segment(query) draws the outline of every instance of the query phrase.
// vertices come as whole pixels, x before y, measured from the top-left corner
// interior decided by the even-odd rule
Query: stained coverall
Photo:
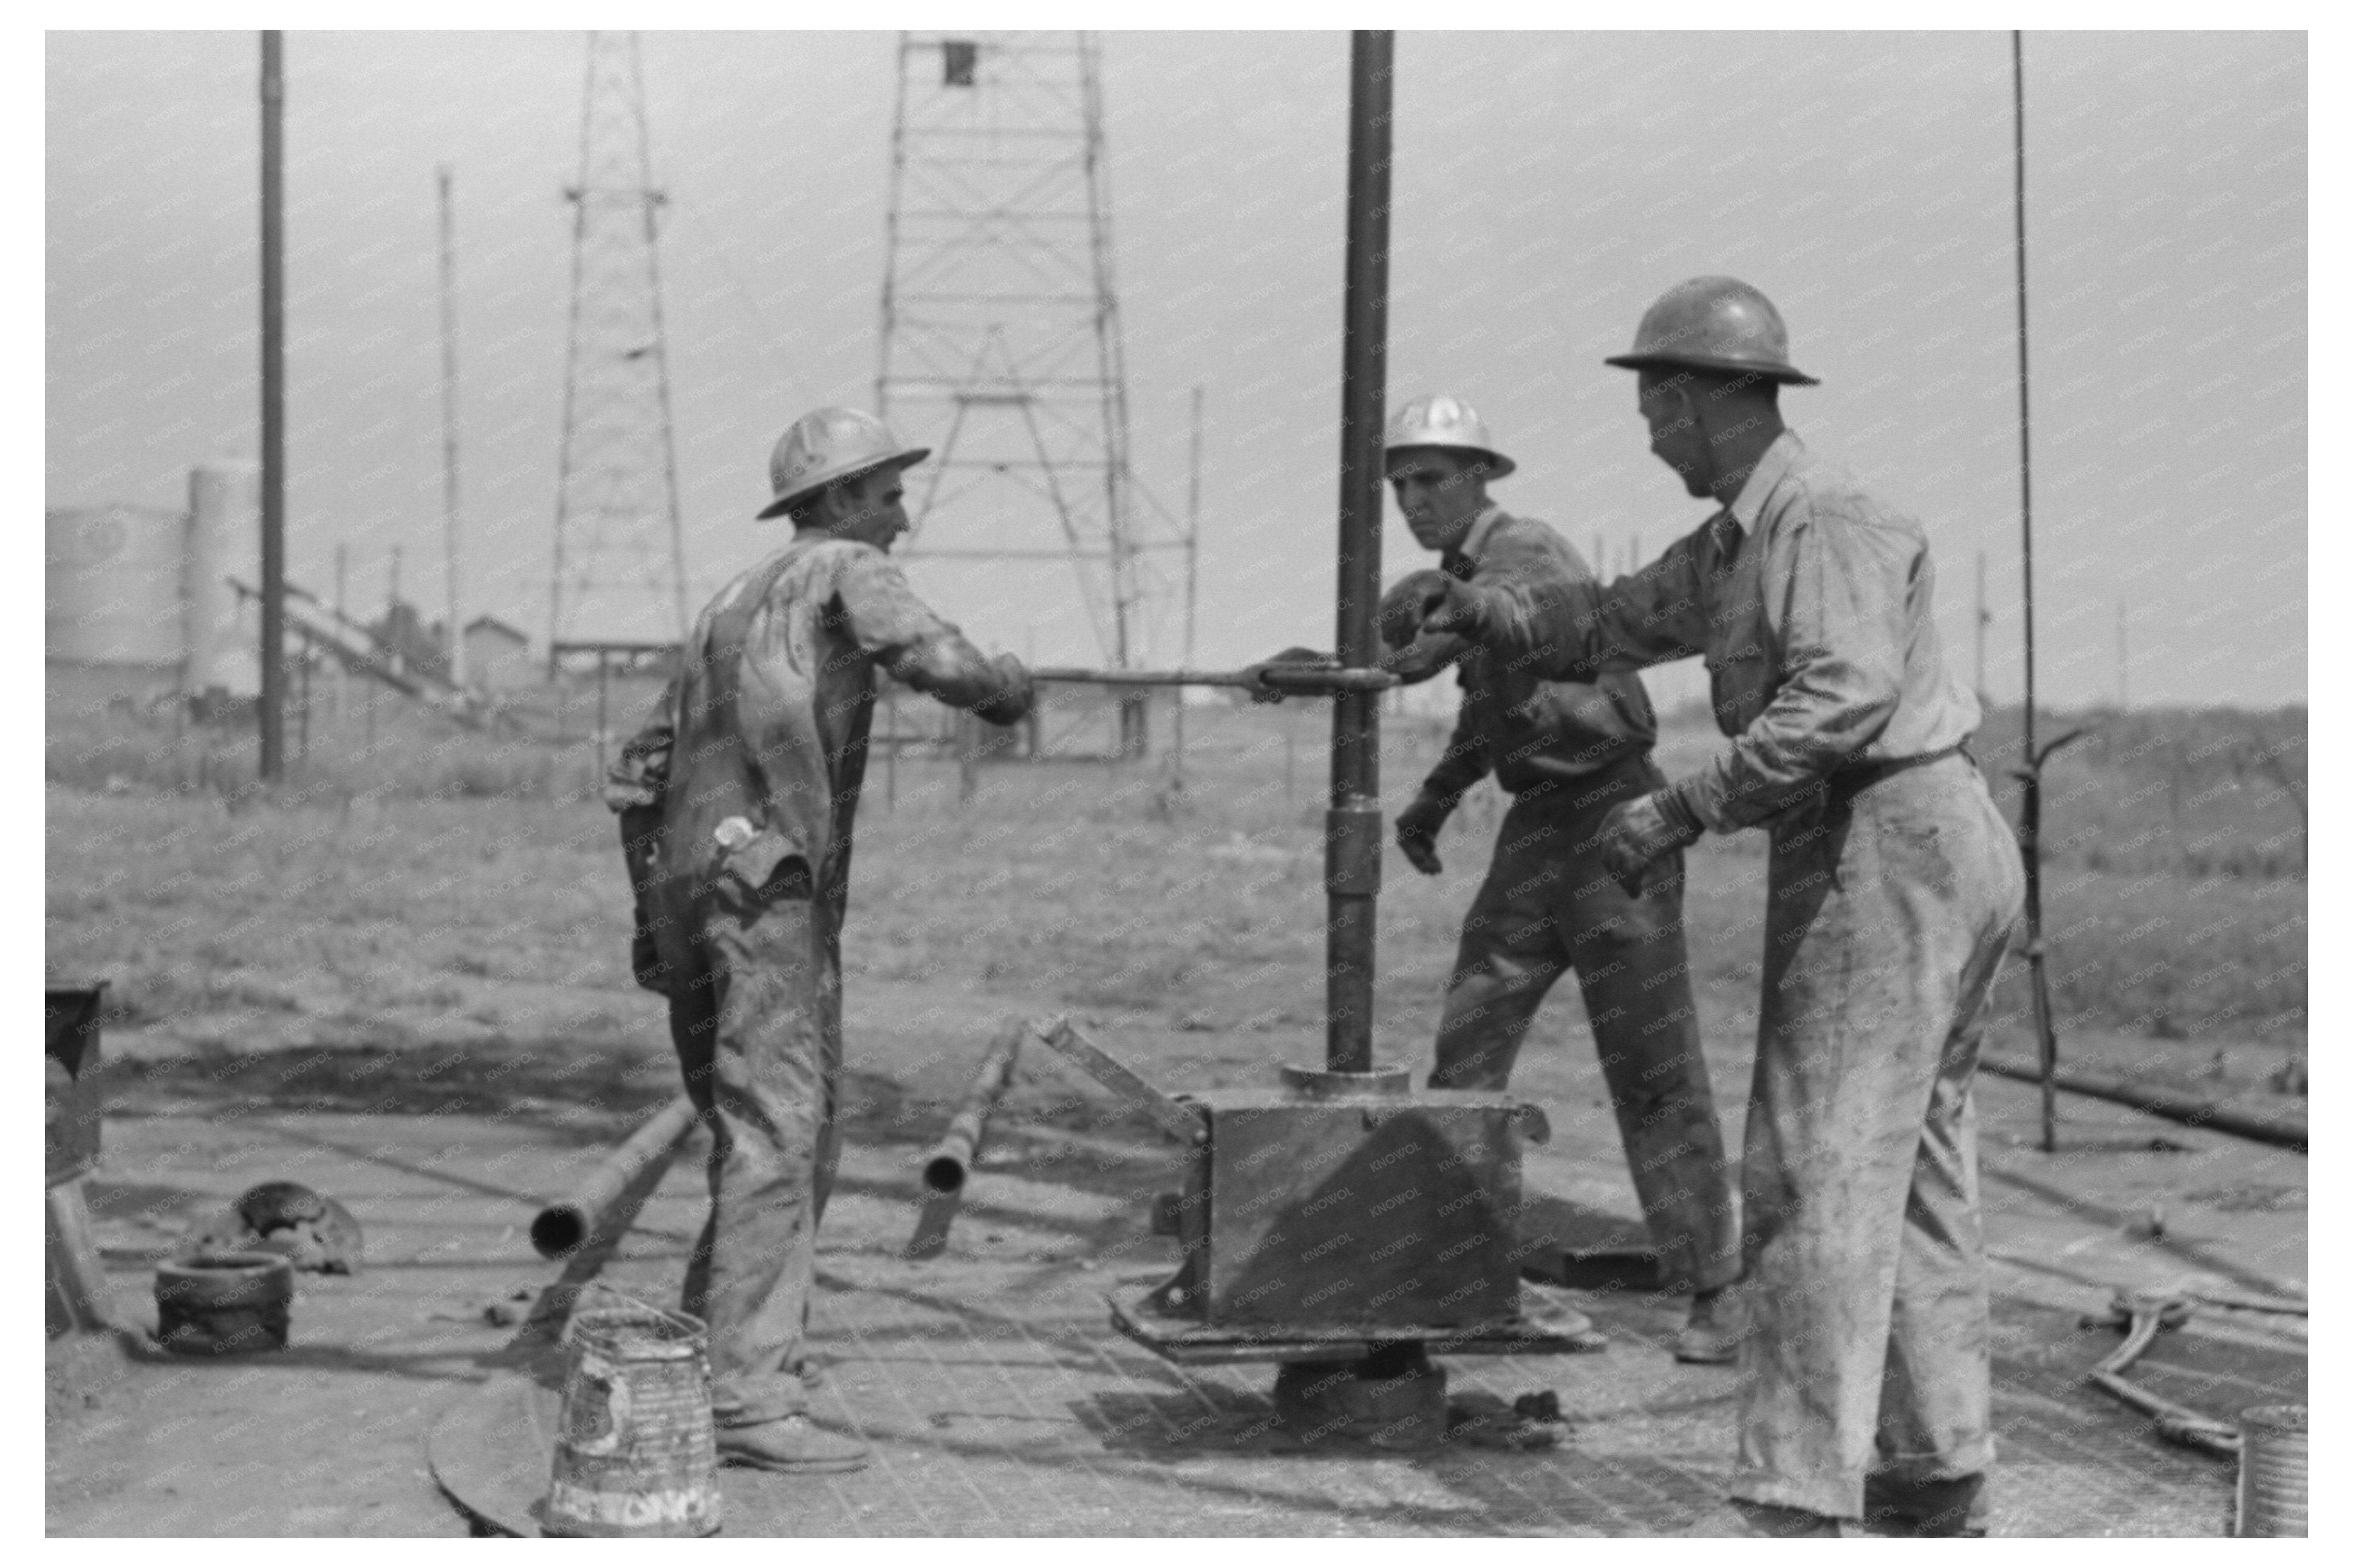
[[[1744,1241],[1750,1331],[1743,1342],[1736,1499],[1858,1519],[1867,1473],[1902,1482],[1957,1481],[1991,1465],[1989,1340],[1971,1089],[1987,1001],[2023,904],[2019,848],[1963,744],[1980,721],[1979,706],[1946,661],[1932,615],[1934,576],[1924,534],[1785,432],[1770,447],[1731,503],[1649,565],[1609,586],[1532,594],[1504,584],[1471,608],[1472,633],[1491,651],[1560,679],[1704,657],[1727,749],[1672,788],[1710,831],[1764,826],[1771,836],[1760,1026],[1744,1160]]]
[[[805,533],[728,585],[697,620],[677,677],[653,718],[625,747],[607,796],[620,810],[640,900],[638,979],[669,995],[671,1031],[689,1094],[714,1137],[708,1170],[712,1210],[689,1262],[681,1305],[709,1323],[716,1423],[743,1427],[803,1412],[815,1239],[838,1161],[837,1090],[842,1056],[839,936],[847,903],[853,823],[867,753],[878,666],[914,688],[1000,724],[1016,721],[1027,705],[999,669],[917,597],[884,552],[866,544]]]
[[[1504,1089],[1527,1029],[1555,983],[1569,968],[1576,971],[1630,1171],[1661,1262],[1661,1281],[1672,1291],[1711,1291],[1738,1278],[1738,1227],[1694,1005],[1683,928],[1681,858],[1631,898],[1602,869],[1596,834],[1611,806],[1665,784],[1650,758],[1657,723],[1638,676],[1610,672],[1591,682],[1546,680],[1460,637],[1428,633],[1401,655],[1401,675],[1419,679],[1453,658],[1462,698],[1452,739],[1421,791],[1447,812],[1490,771],[1514,799],[1498,835],[1490,869],[1465,919],[1437,1035],[1432,1089]],[[1514,516],[1491,503],[1472,523],[1460,548],[1442,552],[1441,570],[1477,587],[1514,584],[1539,595],[1593,579],[1572,546],[1546,523]]]

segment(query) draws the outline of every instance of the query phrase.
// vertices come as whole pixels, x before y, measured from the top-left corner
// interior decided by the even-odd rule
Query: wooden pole
[[[267,784],[278,782],[284,771],[285,639],[284,593],[285,478],[283,213],[283,110],[282,34],[275,29],[261,32],[260,127],[260,245],[261,460],[259,779]]]
[[[454,231],[451,166],[443,163],[437,171],[439,215],[442,373],[444,530],[446,576],[445,662],[449,682],[461,693],[467,685],[460,617],[460,548]]]

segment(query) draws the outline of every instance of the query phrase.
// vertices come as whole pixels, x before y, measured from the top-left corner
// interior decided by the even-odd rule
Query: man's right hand
[[[1035,684],[1029,670],[1018,658],[1009,653],[1000,653],[987,661],[999,684],[999,692],[976,711],[986,721],[1000,726],[1011,726],[1029,715],[1035,703]]]
[[[1395,831],[1398,846],[1412,867],[1426,875],[1436,876],[1443,868],[1435,848],[1436,837],[1451,813],[1451,805],[1423,791],[1398,816]]]

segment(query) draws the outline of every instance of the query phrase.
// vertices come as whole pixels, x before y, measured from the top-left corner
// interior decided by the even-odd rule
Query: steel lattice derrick
[[[639,51],[636,33],[589,33],[576,182],[564,193],[574,207],[573,278],[550,608],[550,644],[586,637],[683,638],[687,628],[686,581],[659,262],[659,214],[666,196],[653,184]]]
[[[1116,668],[1145,656],[1155,615],[1175,599],[1147,555],[1183,544],[1173,520],[1136,487],[1131,472],[1124,348],[1114,272],[1098,48],[1085,33],[904,34],[901,38],[876,408],[904,439],[934,448],[934,461],[914,475],[911,509],[916,534],[899,553],[914,563],[954,560],[965,564],[925,585],[968,624],[1013,601],[1049,619],[1058,601],[1029,567],[1019,579],[989,580],[989,565],[1060,558],[1072,569],[1060,603],[1086,615],[1102,655]],[[979,632],[1017,632],[1019,621]]]

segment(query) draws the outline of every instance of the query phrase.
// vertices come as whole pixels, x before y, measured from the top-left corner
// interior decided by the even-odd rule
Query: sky
[[[1388,405],[1442,389],[1472,402],[1519,468],[1494,493],[1618,572],[1705,519],[1647,448],[1629,374],[1608,367],[1651,300],[1684,276],[1730,272],[1766,290],[1789,324],[1794,361],[1823,384],[1784,394],[1790,426],[1928,533],[1947,651],[1968,668],[1979,556],[1989,605],[1985,686],[2002,701],[2020,693],[2020,493],[2010,47],[2007,33],[1403,33],[1397,44]],[[2050,705],[2207,703],[2266,707],[2306,700],[2306,50],[2298,33],[2028,34],[2024,42],[2038,693]],[[292,580],[329,595],[342,544],[355,609],[381,605],[397,546],[405,598],[442,605],[442,434],[434,169],[455,169],[465,616],[489,612],[544,635],[560,430],[585,37],[580,33],[288,35],[289,550]],[[1175,512],[1184,510],[1192,389],[1205,396],[1197,663],[1233,666],[1294,643],[1330,647],[1336,506],[1347,42],[1341,33],[1103,34],[1105,138],[1135,477]],[[770,445],[817,404],[872,405],[898,38],[893,33],[643,34],[642,55],[656,179],[668,194],[660,247],[686,552],[696,603],[782,540],[761,523]],[[258,453],[257,46],[251,33],[50,33],[46,45],[47,505],[184,505],[192,464]],[[1102,662],[1060,566],[990,574],[917,562],[915,585],[984,644],[1052,662]],[[1426,563],[1390,504],[1384,575]],[[1151,663],[1180,652],[1173,596],[1153,605]],[[1673,702],[1704,689],[1692,667],[1654,673],[1653,696]],[[956,519],[977,540],[1012,520]]]

